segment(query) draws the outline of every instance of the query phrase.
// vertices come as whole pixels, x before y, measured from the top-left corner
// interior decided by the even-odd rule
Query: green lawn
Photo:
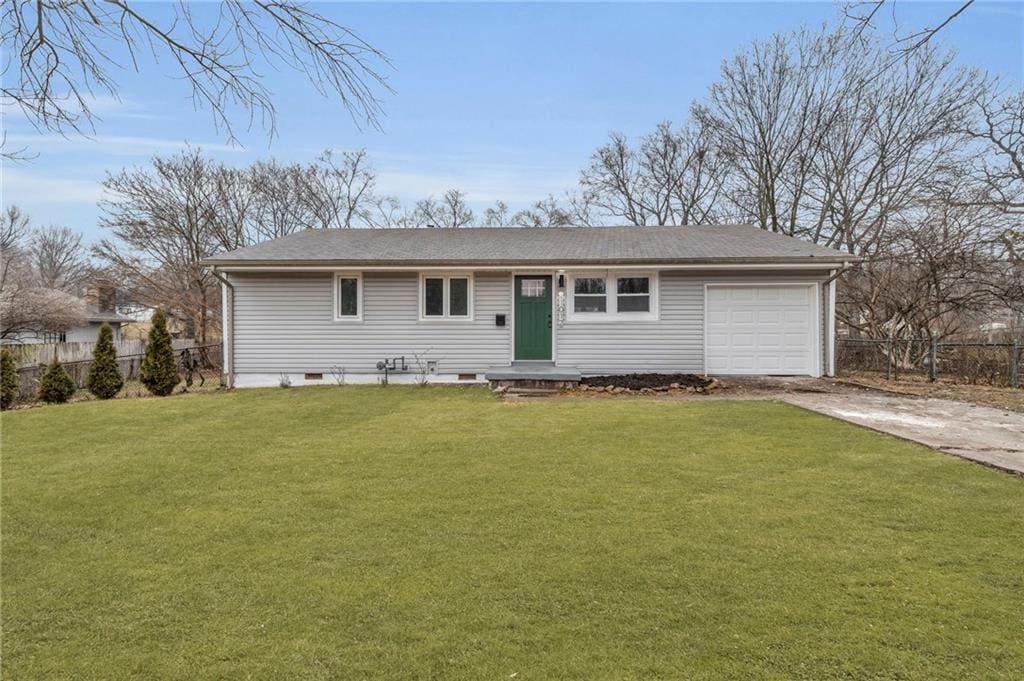
[[[3,678],[353,679],[942,678],[1020,678],[1024,669],[1024,480],[781,404],[749,401],[564,400],[523,404],[499,404],[483,389],[389,387],[277,389],[50,407],[5,414],[2,420]]]

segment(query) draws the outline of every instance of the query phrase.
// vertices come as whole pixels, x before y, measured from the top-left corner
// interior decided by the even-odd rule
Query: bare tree
[[[41,333],[61,331],[83,323],[85,310],[81,301],[67,293],[44,285],[33,266],[33,255],[31,249],[31,225],[29,217],[15,206],[10,205],[0,217],[0,339],[19,340],[26,335],[34,336]]]
[[[323,202],[312,203],[311,196],[320,196],[315,181],[315,169],[297,164],[283,165],[274,160],[254,162],[248,169],[248,186],[253,195],[249,225],[252,234],[251,243],[282,237],[307,228],[322,226],[321,219],[325,212]],[[324,197],[335,200],[325,192]]]
[[[374,227],[387,225],[380,219],[397,200],[390,197],[378,196],[376,192],[377,174],[369,162],[365,148],[337,153],[329,149],[322,153],[306,175],[307,187],[305,202],[315,222],[309,227],[330,228]]]
[[[894,58],[888,65],[894,64],[899,58],[907,55],[929,43],[935,36],[974,4],[974,0],[962,0],[955,5],[953,11],[941,13],[931,25],[907,31],[901,29],[896,10],[896,0],[865,0],[844,3],[844,14],[847,24],[853,31],[854,35],[859,36],[876,28],[876,24],[886,8],[891,21],[894,40],[893,44]]]
[[[0,253],[10,248],[15,247],[22,243],[29,233],[30,225],[30,217],[15,205],[8,205],[0,215]]]
[[[635,225],[697,224],[712,221],[723,186],[722,165],[705,132],[695,123],[675,130],[667,120],[658,125],[655,131],[641,138],[636,149],[632,148],[624,136],[617,133],[612,134],[608,143],[594,153],[590,165],[581,172],[580,183],[592,206],[607,219]]]
[[[537,201],[528,208],[518,211],[512,216],[511,224],[521,227],[557,227],[574,226],[574,221],[571,206],[562,205],[552,194],[544,199]]]
[[[173,314],[189,324],[199,341],[206,340],[211,310],[216,310],[219,301],[215,279],[199,264],[200,260],[221,250],[219,238],[224,232],[218,217],[217,167],[197,150],[188,150],[170,158],[155,157],[150,168],[136,168],[109,175],[103,183],[109,197],[101,201],[101,225],[111,230],[115,239],[103,239],[92,251],[124,285],[133,301],[151,307],[165,306]]]
[[[1019,319],[1024,319],[1024,205],[1024,90],[1009,90],[1001,87],[998,79],[988,79],[986,88],[975,100],[975,114],[965,128],[965,133],[979,145],[971,170],[977,187],[976,192],[960,202],[989,207],[1002,216],[993,232],[992,242],[994,251],[999,254],[1003,269],[995,288],[997,294],[1016,314]]]
[[[968,114],[971,100],[980,87],[976,73],[955,67],[951,54],[928,45],[908,55],[899,68],[879,73],[879,66],[889,55],[879,41],[853,40],[845,31],[822,31],[777,35],[765,43],[757,43],[722,66],[722,79],[711,87],[707,99],[694,107],[695,114],[713,134],[719,153],[728,160],[726,188],[736,219],[863,255],[877,247],[888,222],[902,211],[910,210],[931,191],[929,186],[944,166],[951,166],[959,143],[957,132]]]
[[[705,99],[693,107],[694,117],[715,140],[716,149],[729,160],[727,194],[741,219],[754,221],[766,230],[795,235],[799,234],[799,207],[805,199],[814,159],[822,146],[824,135],[840,112],[841,83],[836,76],[843,49],[843,37],[828,31],[813,32],[804,29],[792,34],[776,34],[766,41],[755,41],[750,47],[722,65],[720,79],[710,87]]]
[[[86,248],[82,243],[82,236],[66,227],[51,226],[35,231],[30,244],[30,250],[34,268],[40,285],[47,288],[59,289],[76,295],[92,271]]]
[[[1003,306],[997,291],[1001,276],[1001,263],[990,247],[991,214],[984,207],[959,205],[940,200],[923,206],[913,220],[896,219],[885,234],[879,251],[848,279],[843,289],[844,304],[839,309],[847,324],[874,338],[928,338],[939,340],[973,331],[978,319]]]
[[[450,189],[438,200],[431,197],[418,201],[409,220],[414,226],[425,227],[457,228],[472,226],[474,219],[473,212],[466,203],[466,194],[456,189]]]
[[[510,225],[510,218],[508,205],[503,201],[497,200],[493,206],[486,209],[480,225],[484,227],[505,227]]]
[[[986,88],[976,94],[975,101],[975,116],[966,123],[965,133],[983,146],[975,171],[981,183],[981,200],[1007,213],[1024,215],[1024,89],[1009,92],[1000,86],[999,80],[990,79]]]
[[[0,292],[13,296],[12,289],[32,285],[31,259],[27,249],[31,226],[30,217],[15,205],[9,205],[0,216]]]
[[[170,18],[162,7],[119,0],[96,2],[44,2],[40,0],[12,0],[4,4],[1,39],[10,58],[4,70],[2,93],[4,104],[16,106],[38,128],[64,133],[88,131],[97,117],[91,106],[97,94],[118,95],[114,66],[127,65],[141,71],[147,52],[154,62],[164,59],[173,66],[173,75],[188,83],[194,107],[211,111],[216,125],[232,139],[237,108],[251,125],[259,121],[273,136],[276,112],[272,94],[260,78],[262,67],[291,70],[306,78],[321,95],[337,97],[358,124],[376,125],[382,108],[376,91],[388,88],[381,69],[390,65],[386,56],[345,27],[309,9],[306,5],[286,0],[231,0],[198,8],[184,1],[173,4]]]

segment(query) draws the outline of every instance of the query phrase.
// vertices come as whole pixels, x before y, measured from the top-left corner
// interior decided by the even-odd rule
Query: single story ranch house
[[[308,230],[204,260],[223,284],[225,372],[235,387],[344,381],[378,382],[386,361],[390,382],[506,380],[517,377],[572,381],[587,375],[641,372],[679,372],[718,375],[821,375],[834,373],[836,277],[856,257],[751,226],[713,226]]]

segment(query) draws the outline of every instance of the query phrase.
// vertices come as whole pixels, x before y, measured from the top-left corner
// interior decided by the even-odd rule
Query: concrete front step
[[[493,387],[496,383],[522,381],[560,383],[578,383],[581,378],[581,372],[573,367],[555,367],[551,362],[515,362],[512,366],[502,367],[492,367],[485,372],[485,379],[491,382]]]

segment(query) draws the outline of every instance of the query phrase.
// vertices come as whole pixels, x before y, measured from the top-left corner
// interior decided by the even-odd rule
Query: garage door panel
[[[729,292],[726,299],[735,302],[754,302],[756,299],[756,290],[749,288],[733,288],[731,289],[727,289]]]
[[[796,349],[806,349],[808,344],[808,337],[806,333],[795,333],[787,332],[785,335],[785,343],[789,348]]]
[[[756,346],[755,339],[755,334],[751,333],[735,333],[728,336],[727,344],[731,345],[733,348],[740,349],[753,348]]]
[[[723,309],[718,309],[713,311],[711,310],[708,311],[708,321],[714,323],[724,323],[728,321],[728,312]]]
[[[798,288],[786,287],[779,287],[778,290],[780,295],[779,302],[792,303],[796,304],[812,302],[811,297],[811,291],[810,287],[802,287]]]
[[[724,301],[729,299],[729,293],[728,289],[720,288],[709,288],[707,291],[707,300],[710,302],[717,302]]]
[[[707,373],[732,374],[771,374],[800,375],[815,374],[817,365],[815,297],[811,285],[785,285],[777,286],[752,284],[731,286],[708,286],[706,301]]]

